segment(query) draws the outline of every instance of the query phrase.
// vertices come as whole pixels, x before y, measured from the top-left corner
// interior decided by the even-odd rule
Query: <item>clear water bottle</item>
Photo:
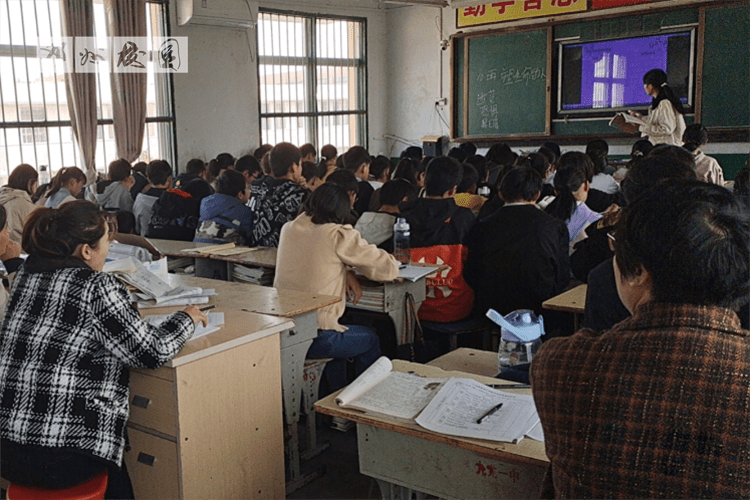
[[[407,221],[403,218],[398,218],[394,226],[393,240],[394,244],[394,256],[399,262],[406,265],[410,265],[410,227]]]
[[[50,173],[47,165],[40,165],[38,184],[41,185],[48,184],[50,181]]]
[[[513,366],[531,363],[534,356],[542,343],[541,338],[544,333],[543,316],[537,316],[533,311],[523,309],[514,311],[503,317],[493,310],[488,311],[487,316],[501,326],[501,339],[498,352],[498,367],[500,374],[509,368]]]

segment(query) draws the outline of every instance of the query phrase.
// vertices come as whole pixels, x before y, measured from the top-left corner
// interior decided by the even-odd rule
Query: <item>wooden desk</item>
[[[159,252],[168,257],[195,257],[200,255],[195,253],[185,252],[182,250],[191,249],[198,249],[203,247],[216,246],[212,243],[200,243],[189,241],[183,241],[159,239],[147,238]]]
[[[167,281],[172,285],[193,286],[216,289],[217,295],[210,299],[209,304],[216,304],[223,308],[245,311],[293,319],[294,323],[281,332],[280,341],[281,369],[281,386],[283,391],[284,413],[290,444],[288,448],[290,479],[287,485],[288,492],[293,491],[312,478],[301,476],[299,441],[297,426],[302,395],[305,357],[310,346],[317,335],[317,309],[340,302],[340,297],[317,295],[291,290],[285,290],[261,286],[180,275],[170,274]]]
[[[548,309],[574,313],[574,330],[578,332],[580,320],[580,316],[584,314],[585,309],[587,285],[582,284],[548,300],[543,302],[542,307]]]
[[[360,472],[376,479],[380,485],[382,498],[410,499],[413,490],[447,499],[538,498],[544,474],[548,465],[543,443],[526,438],[517,444],[513,444],[449,436],[430,432],[413,423],[401,423],[391,419],[369,415],[357,410],[340,408],[334,403],[335,394],[316,402],[315,409],[322,413],[355,421],[357,425],[358,448],[360,461]],[[471,378],[487,384],[497,383],[497,379],[465,373],[446,371],[436,367],[394,360],[394,370],[415,372],[428,377],[458,377]],[[527,390],[514,392],[531,393]]]
[[[282,498],[284,494],[284,469],[280,363],[279,333],[292,327],[292,322],[286,319],[220,308],[226,314],[226,323],[220,330],[188,342],[174,359],[158,370],[132,370],[130,386],[130,417],[128,424],[130,447],[124,458],[130,473],[136,497],[140,499],[255,498]],[[150,309],[146,314],[163,314],[175,308]]]
[[[457,371],[490,377],[494,377],[498,372],[498,352],[481,350],[469,348],[458,348],[458,349],[439,357],[427,363],[427,365],[437,367],[449,371]]]

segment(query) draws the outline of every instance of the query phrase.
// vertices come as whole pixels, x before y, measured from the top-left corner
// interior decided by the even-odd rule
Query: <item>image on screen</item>
[[[650,105],[651,99],[643,88],[643,75],[651,69],[658,68],[667,72],[669,84],[683,103],[689,104],[691,77],[691,52],[692,42],[691,31],[661,35],[561,45],[559,107],[560,111],[593,110],[634,107]]]

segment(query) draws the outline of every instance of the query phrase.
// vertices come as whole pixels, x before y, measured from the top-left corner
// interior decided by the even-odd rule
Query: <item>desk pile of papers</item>
[[[131,287],[131,298],[139,309],[159,307],[193,305],[205,304],[209,302],[209,297],[215,295],[215,289],[204,289],[199,287],[175,286],[169,284],[162,277],[166,278],[165,273],[159,270],[155,273],[150,270],[149,263],[144,263],[130,257],[123,259],[111,261],[106,263],[103,270],[112,274]]]
[[[272,286],[273,284],[275,274],[275,270],[271,268],[259,267],[250,267],[238,264],[233,265],[232,277],[234,281],[264,286]]]
[[[381,415],[404,421],[414,422],[424,428],[437,433],[462,437],[516,443],[526,436],[543,442],[542,429],[532,396],[512,393],[498,390],[469,378],[427,378],[408,373],[393,372],[391,363],[386,357],[382,357],[335,398],[339,406],[359,409],[374,415]],[[476,422],[501,402],[502,408]]]

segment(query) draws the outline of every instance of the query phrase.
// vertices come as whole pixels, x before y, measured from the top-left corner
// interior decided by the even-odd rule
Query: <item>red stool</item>
[[[108,478],[107,469],[90,480],[82,484],[70,488],[57,490],[51,490],[21,486],[10,483],[7,492],[7,500],[103,500],[107,488]]]

